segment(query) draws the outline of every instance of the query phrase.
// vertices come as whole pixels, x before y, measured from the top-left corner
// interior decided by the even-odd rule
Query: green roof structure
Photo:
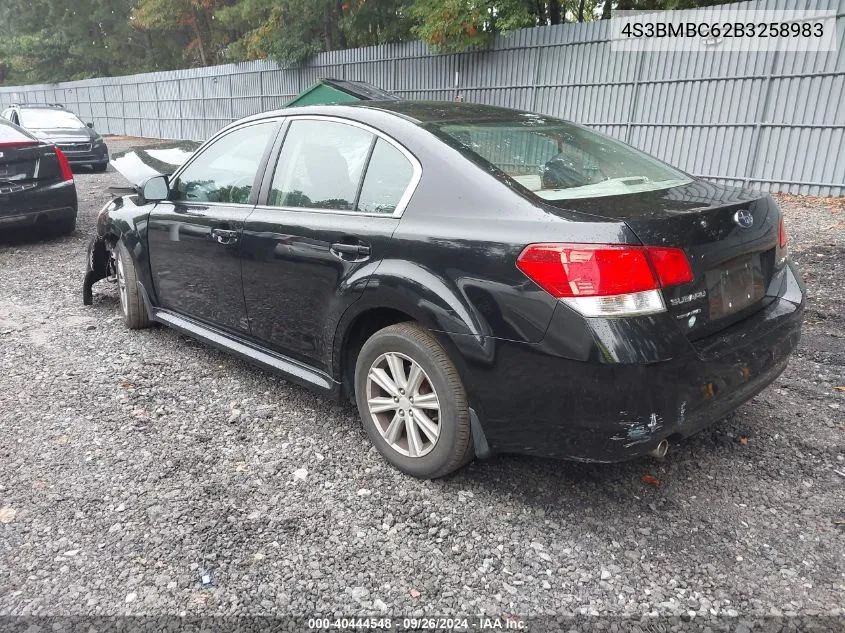
[[[297,106],[331,104],[369,100],[399,100],[396,96],[390,93],[365,82],[341,80],[325,78],[300,94],[287,104],[287,107]]]

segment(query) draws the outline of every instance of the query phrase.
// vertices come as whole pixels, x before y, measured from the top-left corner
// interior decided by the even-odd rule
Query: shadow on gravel
[[[475,461],[453,475],[438,481],[445,488],[483,489],[491,498],[508,499],[510,504],[520,504],[544,515],[548,518],[567,516],[574,512],[601,513],[609,510],[613,515],[622,512],[657,512],[662,505],[674,503],[673,498],[696,493],[690,487],[690,481],[698,481],[703,467],[726,466],[739,469],[741,464],[749,459],[749,453],[738,441],[739,436],[747,432],[751,436],[757,423],[751,424],[732,415],[714,422],[711,427],[670,447],[669,455],[663,460],[647,457],[619,463],[593,464],[529,456],[508,454],[495,455],[488,459]],[[644,475],[653,478],[644,482]]]
[[[72,165],[71,169],[74,174],[102,174],[106,172],[97,172],[92,166],[88,165]],[[106,171],[114,171],[109,164]]]

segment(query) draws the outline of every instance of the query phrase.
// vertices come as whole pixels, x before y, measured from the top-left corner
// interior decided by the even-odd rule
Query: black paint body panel
[[[40,142],[33,137],[31,146],[15,147],[0,147],[0,229],[30,225],[44,221],[59,221],[76,217],[78,205],[75,183],[71,180],[61,181],[61,170],[54,146]],[[13,125],[5,122],[0,125]]]

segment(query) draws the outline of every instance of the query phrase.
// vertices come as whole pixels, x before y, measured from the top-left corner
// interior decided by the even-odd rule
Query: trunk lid
[[[736,322],[768,305],[772,299],[766,297],[766,291],[775,271],[780,214],[776,204],[768,195],[731,187],[725,187],[697,180],[688,184],[661,191],[591,199],[561,201],[558,205],[590,214],[624,221],[644,245],[681,247],[686,253],[695,278],[691,283],[663,289],[667,309],[690,339],[707,336]]]
[[[5,121],[0,121],[0,194],[9,194],[32,188],[38,181],[58,177],[61,172],[56,155],[50,146],[46,145],[19,127]]]
[[[0,146],[0,193],[14,193],[31,188],[37,183],[60,178],[61,172],[57,157],[52,147],[41,144],[34,144],[30,146],[20,146],[16,147]]]

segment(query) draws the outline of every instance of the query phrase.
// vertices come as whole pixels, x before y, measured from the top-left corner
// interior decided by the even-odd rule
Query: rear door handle
[[[211,229],[211,237],[220,244],[227,245],[237,243],[239,231],[235,230],[216,228]]]
[[[344,255],[351,256],[355,259],[359,259],[369,257],[370,253],[370,247],[366,245],[342,243],[335,243],[331,245],[331,251],[337,255],[343,257]]]

